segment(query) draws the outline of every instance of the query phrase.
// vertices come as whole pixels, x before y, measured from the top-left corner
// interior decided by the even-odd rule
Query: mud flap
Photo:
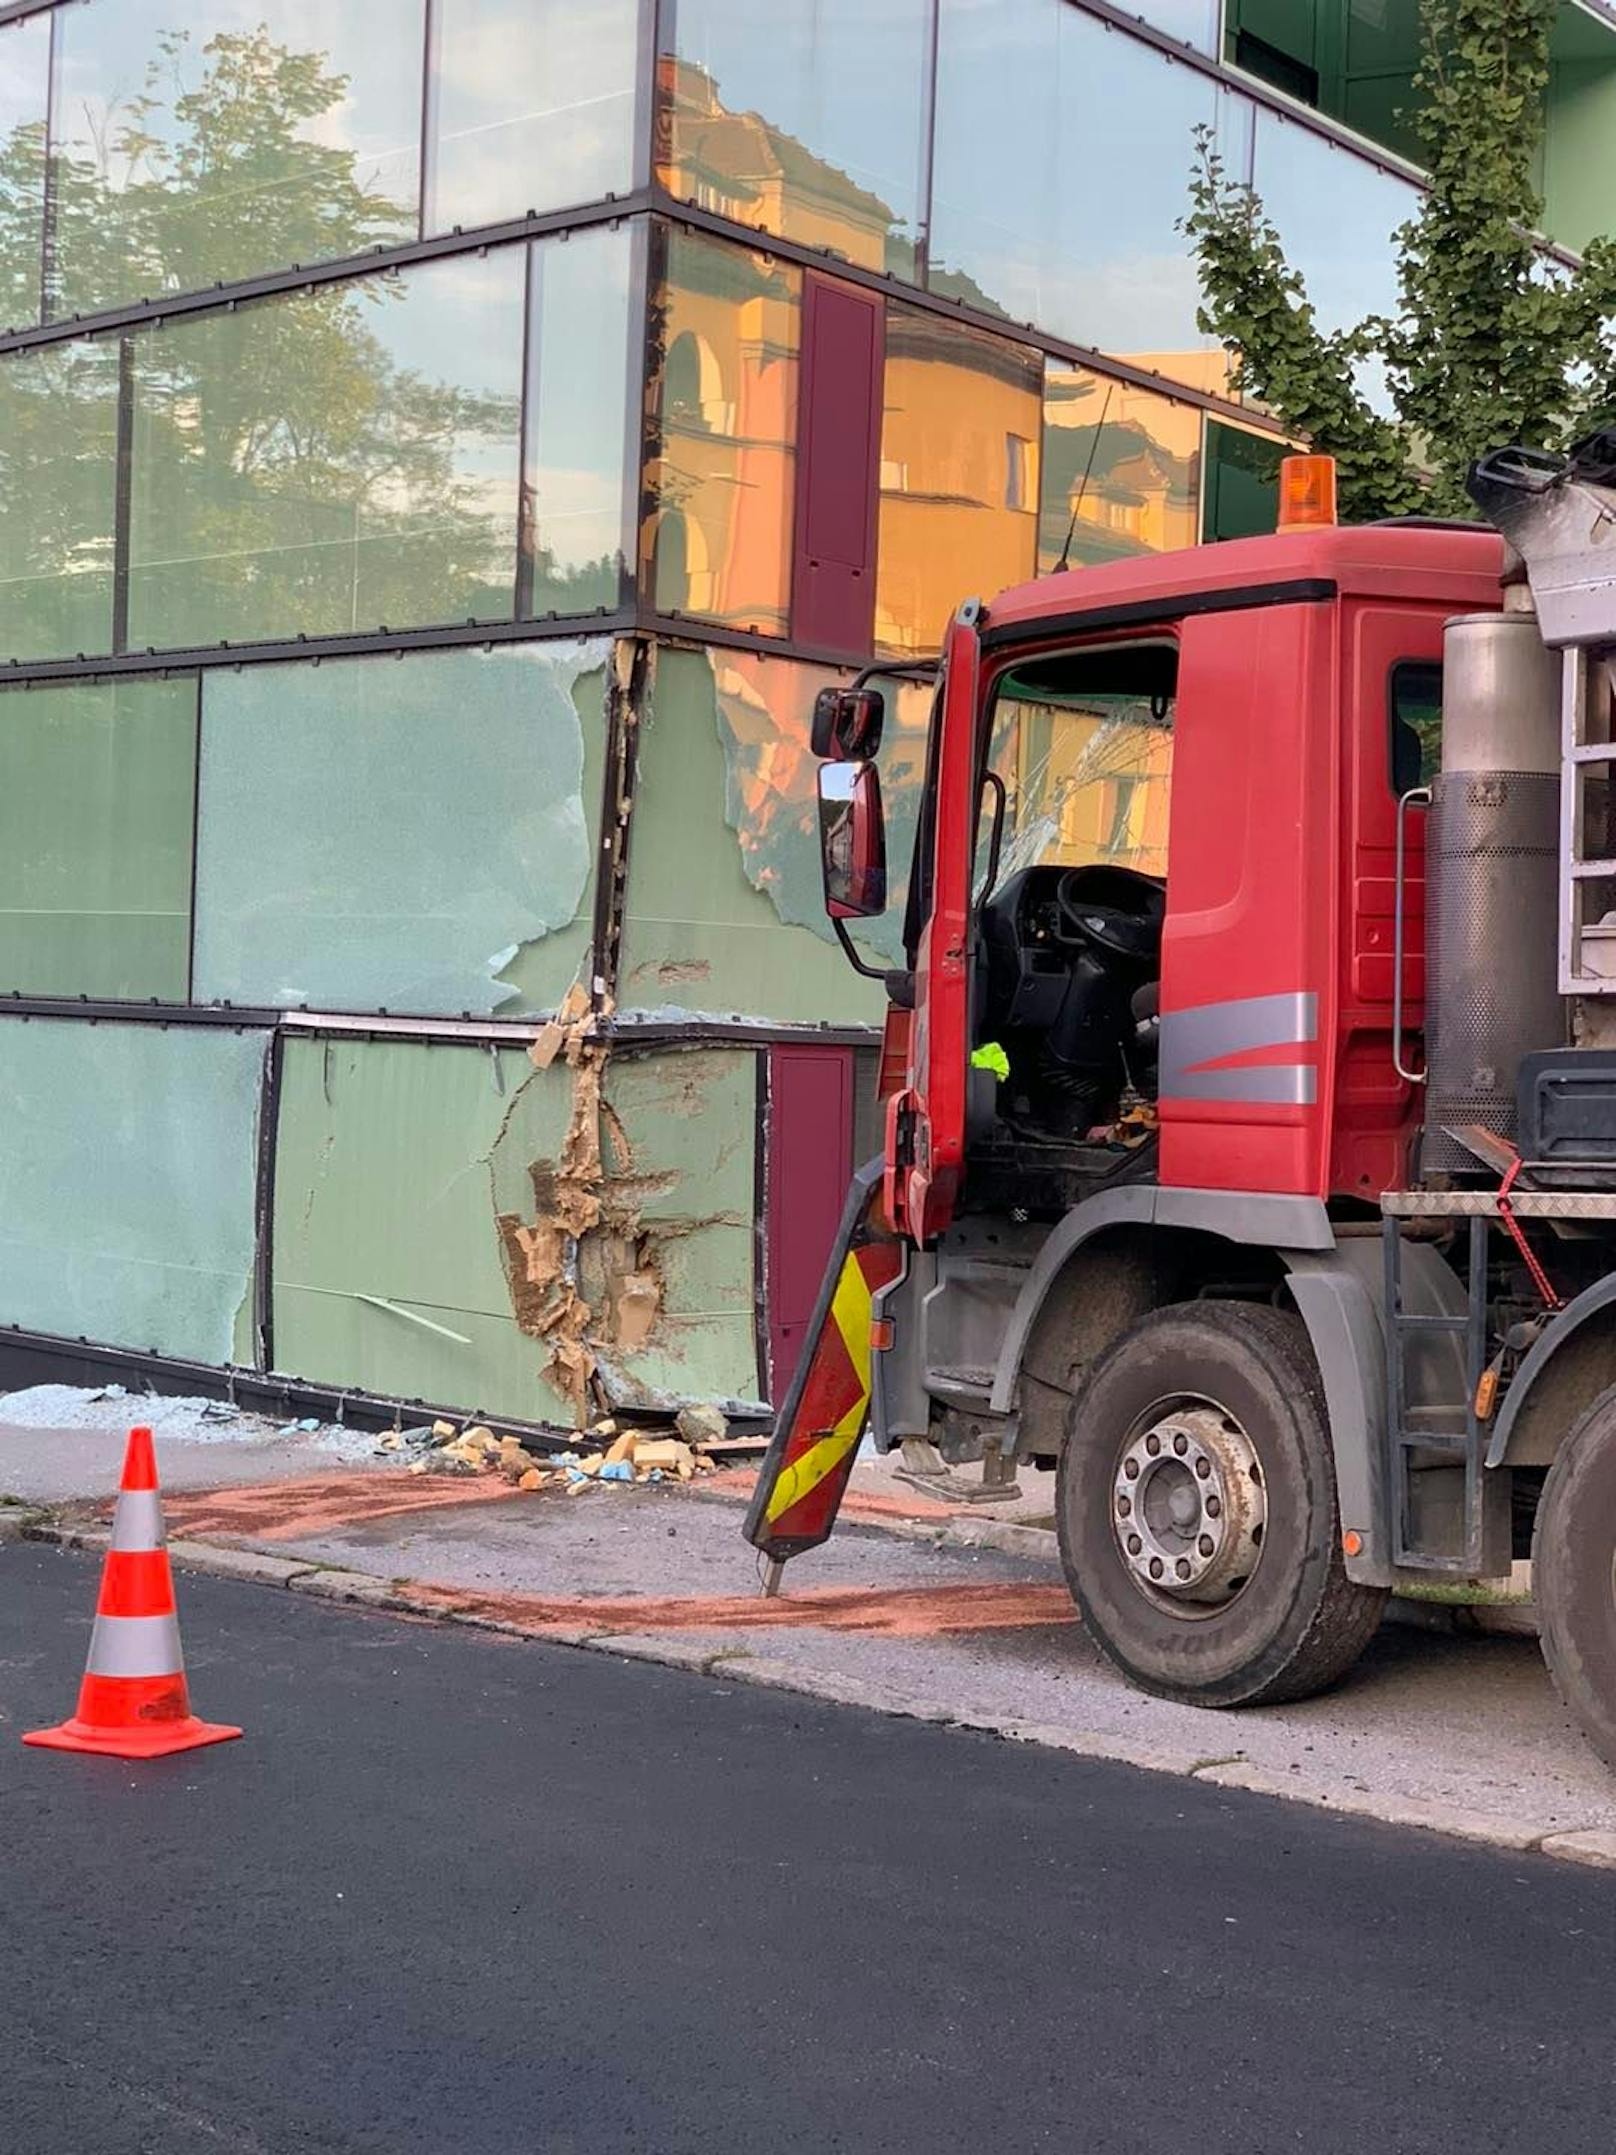
[[[855,1174],[818,1297],[808,1343],[780,1413],[743,1528],[747,1541],[776,1563],[823,1544],[834,1527],[868,1417],[871,1394],[871,1314],[873,1297],[903,1274],[906,1246],[873,1217],[881,1196],[883,1164],[878,1158]]]

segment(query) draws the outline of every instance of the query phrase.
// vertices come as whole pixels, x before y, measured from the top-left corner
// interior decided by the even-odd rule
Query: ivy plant
[[[1261,403],[1292,433],[1337,458],[1341,513],[1354,520],[1411,513],[1470,514],[1462,482],[1473,459],[1510,442],[1557,449],[1616,417],[1616,241],[1596,239],[1575,267],[1546,256],[1532,235],[1542,228],[1544,203],[1534,180],[1543,141],[1550,35],[1560,0],[1421,0],[1422,58],[1414,79],[1415,121],[1431,180],[1419,210],[1397,231],[1398,309],[1344,331],[1326,332],[1258,194],[1230,176],[1209,129],[1200,131],[1186,229],[1195,249],[1201,287],[1200,327],[1219,339],[1235,360],[1234,388]],[[1361,382],[1377,361],[1391,412],[1370,405]]]

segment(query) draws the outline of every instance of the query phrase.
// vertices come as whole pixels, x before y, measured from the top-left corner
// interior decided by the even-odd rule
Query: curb
[[[955,1713],[882,1685],[729,1648],[712,1648],[659,1635],[579,1630],[535,1630],[411,1592],[408,1584],[229,1547],[182,1541],[169,1544],[171,1558],[185,1570],[237,1579],[352,1605],[675,1669],[718,1681],[745,1684],[1196,1781],[1202,1785],[1299,1804],[1357,1819],[1589,1867],[1616,1869],[1616,1832],[1481,1813],[1427,1799],[1308,1781],[1257,1767],[1240,1754],[1196,1752],[1106,1731],[1087,1731],[1005,1717]],[[96,1553],[110,1545],[104,1529],[60,1526],[29,1513],[7,1534],[6,1513],[0,1510],[0,1536]],[[1040,1536],[1048,1531],[980,1521],[973,1530]],[[935,1527],[912,1538],[937,1540]]]

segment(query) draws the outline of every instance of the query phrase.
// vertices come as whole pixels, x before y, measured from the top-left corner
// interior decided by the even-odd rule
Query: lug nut
[[[1124,1464],[1124,1473],[1130,1480],[1137,1479],[1140,1472],[1138,1461],[1130,1457]]]
[[[1215,1542],[1210,1535],[1202,1534],[1199,1538],[1197,1545],[1199,1553],[1204,1557],[1210,1558],[1215,1553]]]
[[[1209,1495],[1205,1500],[1205,1510],[1207,1515],[1212,1518],[1218,1517],[1221,1512],[1221,1501],[1216,1495]]]
[[[1203,1480],[1209,1479],[1212,1471],[1210,1461],[1203,1456],[1196,1460],[1195,1469],[1197,1477]]]
[[[1159,1454],[1161,1448],[1159,1437],[1153,1432],[1145,1438],[1145,1448],[1148,1454],[1153,1457]]]
[[[1154,1558],[1150,1561],[1149,1570],[1152,1579],[1158,1580],[1163,1576],[1164,1568],[1161,1558]]]
[[[1131,1498],[1125,1494],[1119,1494],[1116,1501],[1119,1515],[1126,1518],[1131,1515]]]
[[[1137,1556],[1142,1552],[1142,1539],[1136,1534],[1130,1534],[1127,1539],[1127,1548],[1130,1555]]]
[[[1173,1451],[1182,1458],[1188,1451],[1188,1439],[1181,1430],[1175,1434],[1173,1440]]]
[[[1191,1566],[1187,1559],[1182,1558],[1177,1561],[1176,1567],[1176,1574],[1180,1580],[1188,1580],[1191,1573]]]

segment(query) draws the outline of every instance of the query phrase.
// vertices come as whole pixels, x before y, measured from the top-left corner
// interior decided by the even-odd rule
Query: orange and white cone
[[[156,1757],[242,1736],[239,1727],[204,1723],[191,1713],[150,1428],[131,1429],[109,1551],[106,1557],[85,1674],[75,1715],[61,1725],[24,1734],[24,1744],[135,1759]]]

